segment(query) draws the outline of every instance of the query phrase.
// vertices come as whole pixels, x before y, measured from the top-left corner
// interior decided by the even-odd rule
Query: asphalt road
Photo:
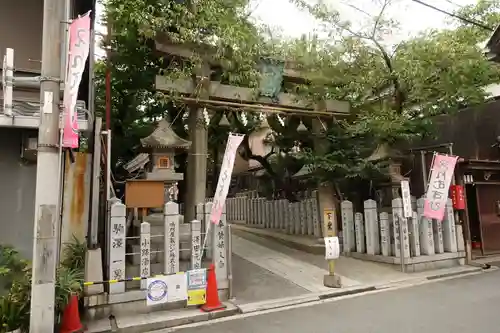
[[[305,307],[264,314],[222,322],[209,324],[205,326],[176,330],[180,333],[335,333],[444,333],[470,332],[495,333],[500,332],[500,271],[488,273],[421,285],[402,289],[387,291]]]

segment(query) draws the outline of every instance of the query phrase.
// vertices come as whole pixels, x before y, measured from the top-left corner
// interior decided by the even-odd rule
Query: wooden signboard
[[[125,203],[128,208],[163,208],[165,201],[165,188],[164,181],[146,180],[130,180],[126,182],[125,195]]]

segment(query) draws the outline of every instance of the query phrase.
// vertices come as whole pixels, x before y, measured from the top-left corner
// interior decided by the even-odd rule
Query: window
[[[170,166],[170,159],[167,157],[159,157],[157,163],[157,168],[162,169],[168,169]]]

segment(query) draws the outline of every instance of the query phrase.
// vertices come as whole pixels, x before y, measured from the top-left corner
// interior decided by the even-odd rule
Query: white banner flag
[[[87,14],[74,20],[69,27],[70,36],[69,37],[69,50],[67,68],[67,76],[65,84],[63,99],[64,109],[63,147],[74,148],[78,148],[79,143],[78,122],[78,116],[75,109],[76,105],[78,92],[87,59],[89,55],[90,41],[90,26],[91,22],[90,15],[90,11]]]
[[[210,221],[215,224],[219,223],[222,213],[226,198],[228,193],[237,150],[242,141],[243,141],[244,135],[238,134],[230,134],[228,139],[224,156],[218,180],[216,191],[214,196],[212,209],[210,217]]]
[[[428,218],[435,219],[439,221],[443,220],[445,209],[449,194],[449,190],[450,184],[453,178],[455,166],[459,157],[440,154],[435,154],[431,170],[427,191],[425,196],[424,209],[423,215]]]

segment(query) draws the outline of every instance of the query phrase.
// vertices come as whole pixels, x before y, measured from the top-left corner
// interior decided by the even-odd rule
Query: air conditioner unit
[[[36,163],[37,159],[37,154],[38,142],[37,133],[35,132],[29,131],[31,132],[26,132],[24,133],[22,138],[21,153],[21,159],[24,161],[32,163]]]

